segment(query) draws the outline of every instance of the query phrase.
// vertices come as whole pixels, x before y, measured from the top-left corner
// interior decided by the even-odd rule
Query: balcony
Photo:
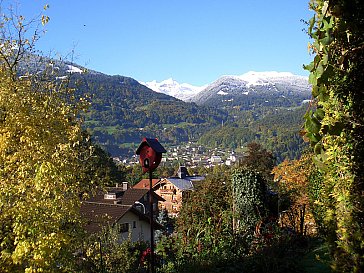
[[[176,189],[160,189],[160,193],[163,194],[173,194],[175,190]]]

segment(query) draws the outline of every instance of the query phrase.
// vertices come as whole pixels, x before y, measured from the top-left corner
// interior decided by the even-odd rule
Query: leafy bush
[[[120,241],[120,237],[119,228],[116,226],[107,226],[100,233],[91,235],[85,242],[82,260],[80,264],[80,271],[85,272],[133,273],[140,272],[145,272],[145,268],[146,264],[143,264],[141,260],[143,251],[147,249],[146,243],[142,242],[137,242],[133,243],[130,239],[124,241]]]

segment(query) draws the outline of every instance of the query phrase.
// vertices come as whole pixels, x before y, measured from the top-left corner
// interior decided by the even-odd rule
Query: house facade
[[[159,210],[167,210],[168,216],[173,217],[177,217],[180,211],[182,204],[190,192],[195,189],[195,183],[202,181],[205,177],[197,176],[190,176],[187,171],[186,167],[181,166],[177,172],[176,176],[167,178],[153,179],[152,184],[155,193],[164,200],[158,201]],[[143,179],[133,187],[139,189],[149,187],[149,180]]]
[[[186,179],[176,178],[165,178],[161,179],[158,185],[156,185],[155,190],[156,194],[160,195],[165,201],[159,203],[159,209],[161,210],[165,209],[170,217],[177,217],[179,213],[182,206],[183,201],[187,196],[190,191],[194,190],[194,186],[193,186],[192,182]]]
[[[85,230],[90,233],[97,233],[110,226],[117,227],[119,231],[121,241],[129,238],[130,237],[132,241],[150,241],[150,227],[149,191],[145,189],[124,189],[116,187],[112,188],[107,188],[107,192],[100,192],[91,198],[82,202],[81,209],[81,213],[86,223]],[[158,201],[163,200],[153,192],[153,204],[154,214],[157,215],[158,211]],[[154,229],[160,229],[161,227],[157,222],[153,221],[153,225]]]

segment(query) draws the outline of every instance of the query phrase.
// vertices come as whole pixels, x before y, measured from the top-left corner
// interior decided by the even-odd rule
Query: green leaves
[[[322,109],[318,109],[315,113],[311,110],[305,114],[305,123],[304,125],[306,134],[305,135],[310,141],[312,146],[316,145],[322,138],[320,134],[321,126],[321,121],[325,114],[323,110]]]
[[[234,227],[241,232],[246,232],[251,233],[258,222],[259,221],[266,216],[267,210],[264,203],[266,192],[266,187],[265,182],[262,176],[257,172],[252,170],[246,169],[238,169],[233,172],[232,176],[233,198],[235,214],[239,221],[239,225]]]
[[[313,86],[311,91],[317,106],[317,110],[308,112],[305,117],[305,124],[306,136],[314,150],[315,154],[312,158],[319,170],[314,184],[319,186],[315,191],[315,209],[320,226],[325,228],[325,233],[334,254],[334,267],[337,272],[353,272],[360,271],[364,262],[362,255],[364,248],[362,243],[364,239],[361,225],[362,219],[358,212],[364,210],[364,203],[361,196],[363,179],[362,171],[364,167],[364,148],[362,134],[364,123],[362,112],[363,106],[362,93],[363,87],[363,54],[362,45],[364,29],[363,21],[364,5],[362,1],[336,1],[314,0],[311,6],[315,10],[315,15],[310,21],[308,32],[314,40],[311,48],[315,56],[314,60],[304,68],[310,71],[310,81]]]

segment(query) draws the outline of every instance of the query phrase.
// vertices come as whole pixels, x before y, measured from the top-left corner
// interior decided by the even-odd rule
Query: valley
[[[239,76],[224,76],[206,86],[198,87],[187,84],[181,84],[171,79],[159,83],[155,81],[143,84],[132,78],[121,76],[112,76],[90,70],[73,63],[62,62],[40,57],[30,56],[32,69],[49,70],[56,71],[58,81],[68,81],[75,88],[77,97],[89,97],[90,106],[83,116],[85,129],[92,137],[94,141],[100,145],[113,157],[121,161],[129,160],[143,137],[157,137],[168,149],[178,145],[186,145],[189,141],[210,149],[243,152],[248,143],[255,142],[272,151],[278,163],[287,158],[292,159],[298,158],[306,146],[299,133],[303,125],[303,120],[311,95],[311,90],[306,77],[294,75],[290,73],[268,72],[249,72]]]
[[[82,95],[89,94],[91,98],[90,110],[85,116],[85,127],[97,142],[104,147],[114,157],[125,160],[133,155],[142,137],[157,137],[167,148],[178,145],[194,142],[207,148],[217,148],[225,150],[240,150],[250,142],[256,141],[273,152],[279,163],[286,158],[298,158],[305,146],[299,133],[303,123],[303,116],[307,107],[306,101],[310,99],[310,89],[305,77],[284,74],[283,80],[274,78],[262,79],[263,73],[254,83],[232,77],[224,77],[209,85],[186,101],[164,94],[162,90],[155,92],[133,79],[120,76],[78,74],[74,75],[82,79],[79,91]],[[186,85],[182,85],[183,91]]]

